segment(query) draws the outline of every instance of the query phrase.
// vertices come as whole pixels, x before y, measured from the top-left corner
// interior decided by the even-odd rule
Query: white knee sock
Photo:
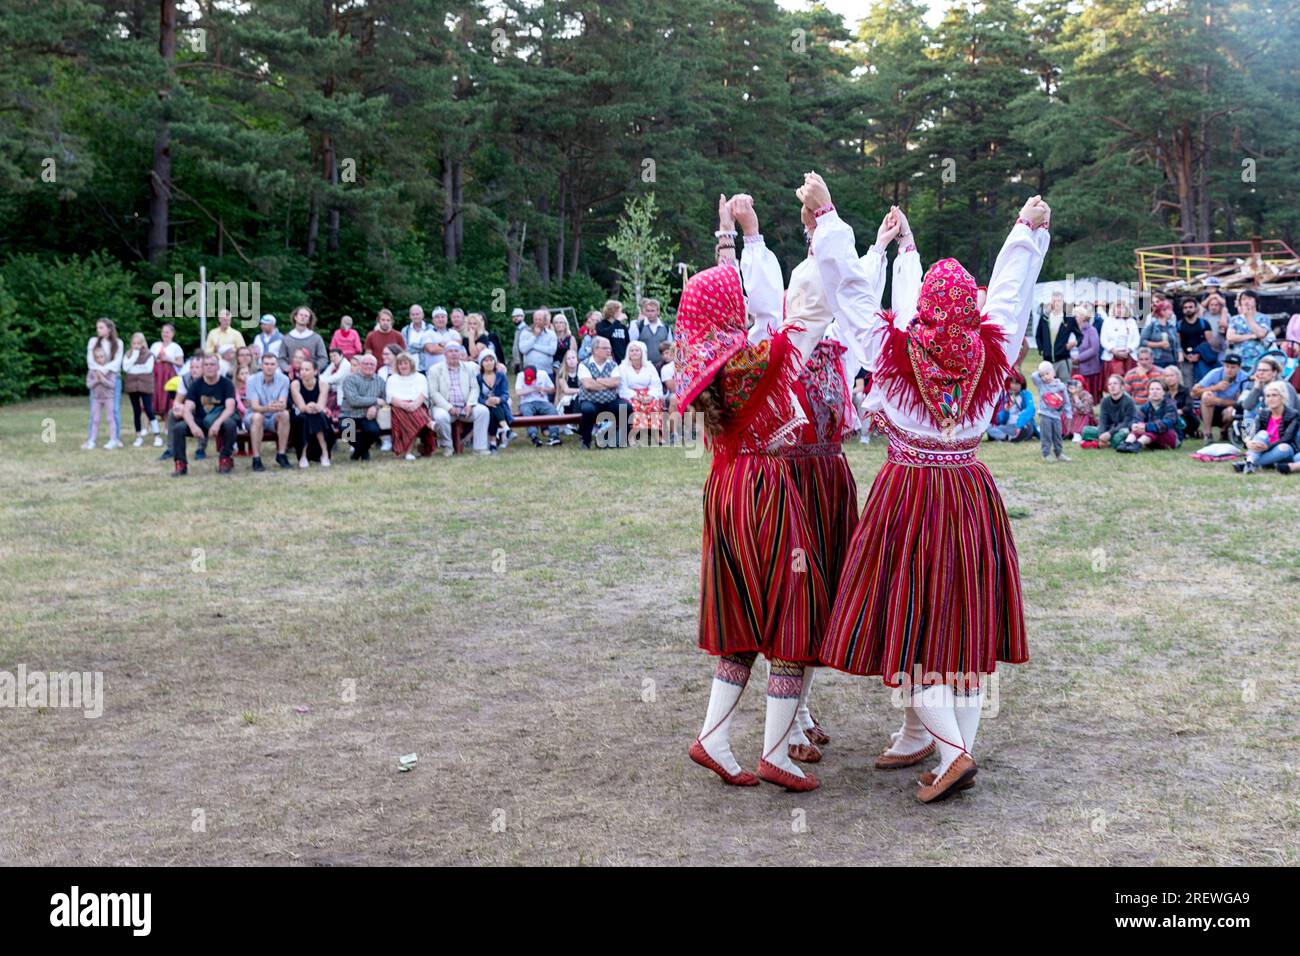
[[[940,756],[940,762],[934,771],[936,778],[941,777],[948,768],[964,751],[963,740],[956,716],[954,703],[955,699],[953,688],[944,684],[914,689],[913,704],[917,716],[929,733],[934,737]]]
[[[788,743],[792,729],[797,723],[797,713],[803,674],[801,668],[789,665],[773,664],[769,674],[763,753],[763,758],[770,763],[799,777],[805,776],[788,755]]]
[[[977,690],[964,695],[957,695],[956,700],[956,716],[965,750],[973,754],[976,737],[980,720],[983,696],[982,690]]]
[[[900,730],[891,735],[891,745],[886,752],[898,755],[913,754],[928,747],[933,739],[919,718],[914,707],[909,704],[904,707],[903,725]]]
[[[736,661],[723,658],[717,664],[704,725],[700,734],[700,741],[707,754],[731,774],[741,773],[741,768],[732,753],[729,732],[732,719],[750,675],[750,668]]]
[[[797,726],[802,730],[811,729],[815,724],[811,716],[809,706],[810,693],[816,668],[804,668],[803,685],[800,693]]]

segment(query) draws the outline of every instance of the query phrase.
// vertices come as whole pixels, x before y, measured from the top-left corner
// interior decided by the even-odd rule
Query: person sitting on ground
[[[1163,379],[1163,372],[1155,366],[1154,357],[1152,349],[1144,346],[1137,350],[1137,364],[1125,374],[1124,379],[1125,390],[1129,393],[1137,406],[1141,406],[1147,402],[1148,389],[1150,382]]]
[[[1213,442],[1213,430],[1216,425],[1220,427],[1222,440],[1228,440],[1231,423],[1235,415],[1235,404],[1243,389],[1249,382],[1249,377],[1242,369],[1241,357],[1232,351],[1224,355],[1222,365],[1212,370],[1194,386],[1191,392],[1191,398],[1200,402],[1201,433],[1206,444]]]
[[[1234,468],[1239,472],[1252,474],[1263,468],[1274,466],[1280,473],[1291,474],[1298,459],[1297,452],[1300,448],[1300,412],[1286,406],[1287,393],[1284,382],[1276,380],[1268,383],[1264,390],[1264,399],[1267,409],[1267,416],[1259,423],[1258,430],[1247,443],[1247,456],[1245,462],[1234,462]]]
[[[394,354],[401,351],[404,345],[404,339],[402,333],[394,328],[394,318],[392,312],[386,308],[381,308],[376,316],[376,327],[366,334],[364,345],[365,351],[372,355],[382,368],[385,361],[385,352],[388,346],[394,346]]]
[[[1042,456],[1045,461],[1069,462],[1069,458],[1063,453],[1063,422],[1073,415],[1067,385],[1056,377],[1055,364],[1049,361],[1042,361],[1031,378],[1039,393],[1038,410],[1038,423]]]
[[[1082,433],[1084,428],[1095,425],[1094,402],[1088,388],[1085,377],[1081,374],[1075,374],[1069,385],[1069,395],[1072,412],[1071,416],[1064,422],[1066,436],[1076,443],[1083,442]]]
[[[353,327],[353,318],[349,315],[343,315],[340,320],[340,326],[332,335],[329,348],[331,352],[336,350],[340,352],[343,358],[350,363],[354,357],[362,352],[363,348],[359,334]]]
[[[431,455],[437,439],[429,409],[429,393],[427,379],[417,371],[414,358],[406,351],[395,356],[393,373],[387,378],[385,398],[391,409],[392,449],[395,455],[402,455],[410,462],[417,458],[411,449],[416,440],[420,439],[421,455]]]
[[[319,447],[321,467],[330,467],[329,450],[332,429],[326,412],[329,388],[319,377],[314,362],[309,358],[304,358],[299,367],[299,377],[290,384],[290,398],[297,422],[299,468],[308,468],[311,450],[315,444]]]
[[[354,362],[354,371],[341,381],[339,404],[341,433],[352,445],[351,461],[370,461],[370,448],[382,439],[379,415],[385,404],[385,383],[376,375],[377,363],[373,355],[367,352],[361,354]]]
[[[520,415],[525,417],[549,415],[556,415],[557,411],[551,399],[555,392],[555,386],[548,372],[526,364],[517,375],[515,389],[519,402]],[[557,446],[561,443],[558,426],[552,425],[548,427],[546,446]],[[537,427],[530,426],[527,431],[529,438],[534,445],[539,447],[543,444]]]
[[[1284,366],[1280,353],[1274,352],[1263,356],[1258,361],[1250,382],[1243,391],[1234,408],[1234,417],[1241,416],[1245,433],[1253,435],[1256,430],[1256,420],[1265,413],[1264,389],[1273,381],[1283,381],[1287,407],[1300,411],[1300,401],[1291,385],[1283,380]]]
[[[480,356],[478,380],[480,404],[487,408],[489,416],[489,451],[493,452],[508,446],[512,418],[508,380],[494,352],[484,350]]]
[[[1008,376],[1004,392],[986,435],[990,441],[1020,442],[1034,437],[1038,433],[1035,424],[1036,407],[1031,393],[1024,388],[1025,383],[1022,377],[1014,373]],[[869,419],[864,418],[864,425]]]
[[[1125,390],[1122,376],[1113,373],[1107,380],[1107,393],[1100,402],[1098,444],[1103,447],[1108,444],[1113,448],[1117,448],[1127,437],[1132,425],[1137,417],[1137,407],[1132,398]]]
[[[268,429],[276,435],[276,448],[275,463],[282,468],[291,467],[286,454],[290,431],[290,415],[288,407],[290,381],[287,375],[280,370],[277,352],[267,352],[262,355],[260,372],[249,379],[246,390],[245,399],[248,410],[245,428],[248,432],[253,459],[251,465],[252,471],[264,471],[260,453],[264,434]]]
[[[1189,436],[1194,437],[1199,434],[1199,421],[1196,415],[1187,389],[1183,387],[1183,376],[1178,365],[1169,365],[1164,368],[1162,379],[1167,397],[1173,402],[1179,413],[1179,435],[1180,441]]]
[[[646,436],[648,441],[657,441],[662,429],[663,398],[662,385],[657,369],[649,362],[645,343],[637,339],[629,343],[625,359],[619,368],[619,397],[631,407],[630,427],[633,433]]]
[[[1136,452],[1146,449],[1176,449],[1180,442],[1178,426],[1179,418],[1176,405],[1166,394],[1163,379],[1150,382],[1148,401],[1137,407],[1137,416],[1126,439],[1116,450],[1122,452]]]
[[[579,399],[579,410],[582,416],[579,430],[583,448],[591,449],[594,429],[598,417],[605,414],[612,414],[615,425],[617,445],[617,422],[620,408],[625,404],[620,396],[619,363],[614,360],[610,340],[599,335],[594,342],[592,355],[579,366],[579,380],[581,384]]]
[[[211,439],[217,441],[219,457],[219,473],[228,475],[233,469],[233,458],[237,428],[234,384],[227,378],[221,377],[219,360],[215,353],[202,357],[202,376],[190,383],[183,401],[178,398],[173,414],[180,408],[179,418],[170,429],[174,463],[173,478],[187,475],[187,439],[191,435],[202,442]]]
[[[488,438],[489,411],[479,400],[478,368],[466,361],[463,347],[458,339],[447,339],[444,346],[443,361],[434,365],[428,375],[429,397],[433,407],[432,417],[443,455],[448,456],[453,453],[451,429],[454,423],[464,422],[472,424],[472,446],[475,454],[489,455]]]

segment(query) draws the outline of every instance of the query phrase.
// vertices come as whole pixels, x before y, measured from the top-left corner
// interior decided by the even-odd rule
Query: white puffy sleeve
[[[1014,363],[1027,330],[1031,309],[1033,290],[1050,243],[1050,234],[1046,228],[1033,229],[1019,221],[1012,228],[995,263],[989,285],[985,310],[987,317],[1002,329],[1006,336],[1006,349],[1009,361]]]
[[[820,273],[825,294],[842,332],[842,338],[858,364],[870,370],[874,369],[875,351],[879,345],[876,332],[881,322],[879,314],[884,282],[885,259],[883,253],[873,245],[861,259],[857,256],[852,228],[839,217],[837,212],[831,210],[820,218],[813,236],[813,254]]]
[[[740,258],[740,272],[746,295],[748,313],[752,320],[749,335],[749,341],[752,345],[769,337],[781,326],[783,312],[784,286],[781,268],[775,254],[767,248],[761,235],[752,239],[745,238]]]

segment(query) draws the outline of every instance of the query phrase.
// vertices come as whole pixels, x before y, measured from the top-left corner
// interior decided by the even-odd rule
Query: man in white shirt
[[[545,371],[549,374],[554,366],[555,353],[557,349],[557,340],[550,312],[547,308],[540,308],[534,311],[532,327],[521,330],[519,337],[519,350],[523,367],[530,366],[540,371]]]
[[[489,455],[487,431],[490,414],[487,407],[479,403],[479,389],[474,365],[464,361],[464,350],[457,339],[446,344],[442,361],[432,366],[428,378],[429,397],[433,406],[432,416],[439,445],[444,456],[452,455],[451,423],[455,421],[473,423],[473,448],[476,454]]]
[[[640,304],[640,314],[630,327],[629,334],[630,341],[642,341],[646,344],[647,359],[659,370],[663,363],[659,347],[670,339],[670,333],[667,326],[660,319],[661,304],[654,298],[644,298]]]
[[[424,346],[428,367],[431,368],[444,361],[445,350],[452,342],[461,343],[461,334],[453,328],[449,327],[447,310],[440,306],[435,308],[431,314],[432,330],[430,336],[430,343]]]
[[[430,354],[435,350],[431,348],[434,341],[433,329],[424,322],[424,310],[419,304],[413,304],[409,310],[410,324],[402,330],[407,352],[415,358],[418,372],[424,373],[429,363]],[[440,345],[435,351],[441,355]]]

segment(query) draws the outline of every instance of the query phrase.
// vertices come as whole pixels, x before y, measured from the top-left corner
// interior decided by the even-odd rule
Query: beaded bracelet
[[[734,230],[719,230],[715,231],[715,238],[721,238],[728,237],[733,239],[737,236],[737,232]]]
[[[743,237],[745,245],[755,244],[765,242],[762,233],[757,233],[752,236],[746,235]]]
[[[830,212],[833,212],[835,208],[831,203],[816,209],[813,214],[815,218],[819,218],[824,215]]]

